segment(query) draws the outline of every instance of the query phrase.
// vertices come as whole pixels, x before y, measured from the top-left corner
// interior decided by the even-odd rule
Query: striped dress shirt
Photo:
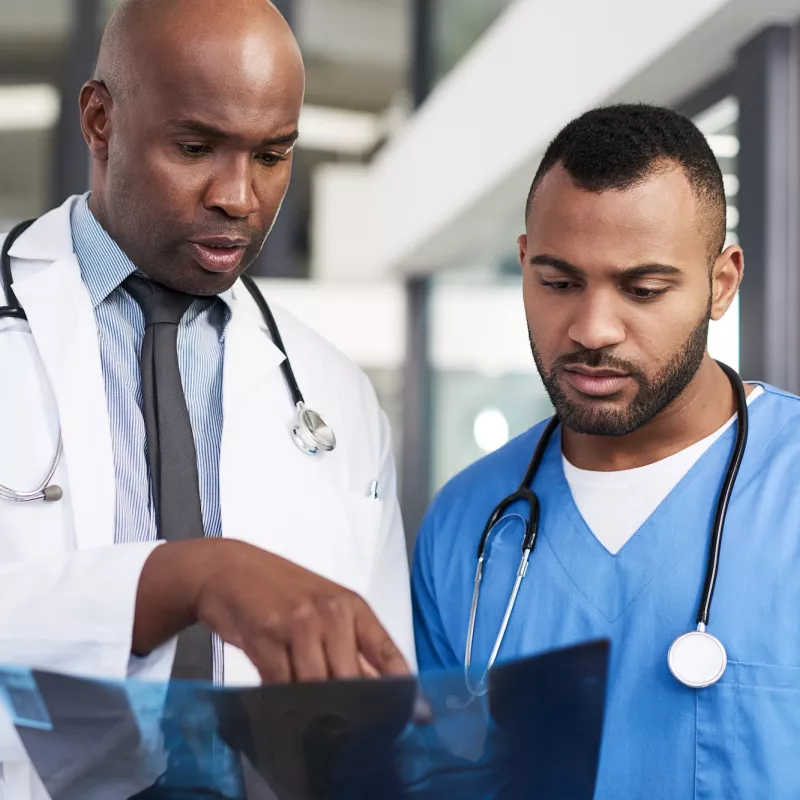
[[[93,305],[98,333],[102,367],[109,413],[116,483],[115,543],[120,544],[157,540],[157,532],[146,447],[146,434],[142,406],[142,390],[139,360],[144,336],[144,316],[139,306],[120,284],[138,269],[97,221],[88,207],[88,193],[75,204],[71,218],[72,237],[82,276]],[[228,292],[217,297],[196,300],[183,317],[178,329],[178,361],[197,453],[200,496],[205,536],[220,537],[222,532],[219,485],[219,465],[223,418],[222,383],[225,330],[231,314]],[[223,683],[222,641],[214,635],[214,682]]]

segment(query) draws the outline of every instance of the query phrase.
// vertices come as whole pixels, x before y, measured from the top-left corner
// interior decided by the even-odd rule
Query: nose
[[[569,336],[575,343],[588,350],[598,350],[620,344],[626,339],[625,326],[613,298],[602,292],[586,292],[583,302],[576,307],[576,315],[568,331]]]
[[[259,205],[254,184],[254,162],[244,154],[226,160],[214,174],[207,188],[204,199],[204,206],[209,210],[219,210],[229,217],[243,220],[258,211]]]

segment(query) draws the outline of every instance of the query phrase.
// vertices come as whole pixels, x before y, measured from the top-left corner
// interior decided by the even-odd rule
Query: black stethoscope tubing
[[[12,318],[27,320],[27,316],[20,304],[13,290],[10,257],[10,250],[14,242],[32,225],[35,220],[28,220],[19,224],[8,233],[3,243],[0,259],[0,278],[6,301],[6,306],[0,306],[0,318]]]
[[[305,402],[286,351],[284,343],[273,314],[253,279],[247,275],[241,275],[242,281],[258,307],[269,330],[272,340],[284,356],[281,368],[295,406]],[[16,240],[36,221],[28,220],[13,228],[4,240],[0,260],[0,277],[7,304],[0,307],[0,318],[15,318],[26,320],[27,316],[13,291],[12,284],[10,250]]]
[[[305,399],[300,389],[285,346],[273,313],[252,277],[242,274],[241,279],[260,311],[273,341],[284,357],[280,365],[281,370],[298,415],[297,423],[292,429],[293,439],[301,451],[311,455],[335,449],[336,438],[332,430],[320,415],[306,407]],[[0,306],[0,318],[14,318],[27,321],[27,316],[13,290],[10,250],[14,243],[36,220],[31,219],[19,224],[5,237],[0,255],[0,287],[6,296],[6,306]]]
[[[746,446],[749,427],[747,401],[743,383],[737,372],[727,365],[718,362],[730,381],[736,398],[737,418],[737,430],[736,439],[718,500],[709,549],[703,589],[696,619],[698,624],[707,625],[718,574],[723,532],[728,508]],[[528,503],[530,511],[526,524],[526,530],[521,549],[523,553],[528,549],[531,556],[538,536],[540,509],[540,503],[532,486],[549,442],[559,423],[558,417],[554,416],[549,421],[536,446],[522,482],[516,491],[502,500],[493,510],[480,537],[477,553],[478,560],[483,559],[489,534],[511,505],[521,501]]]

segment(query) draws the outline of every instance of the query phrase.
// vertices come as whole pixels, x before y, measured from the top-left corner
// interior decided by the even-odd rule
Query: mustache
[[[647,383],[647,376],[635,363],[618,358],[606,350],[591,350],[583,348],[576,351],[558,356],[551,366],[551,373],[570,367],[581,366],[598,369],[603,368],[625,372],[640,383]]]

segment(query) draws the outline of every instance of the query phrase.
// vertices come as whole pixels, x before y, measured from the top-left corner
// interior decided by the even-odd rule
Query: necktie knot
[[[144,315],[145,327],[158,324],[167,324],[178,325],[186,312],[196,298],[194,296],[173,290],[136,275],[131,275],[123,282],[123,286],[141,308]]]

